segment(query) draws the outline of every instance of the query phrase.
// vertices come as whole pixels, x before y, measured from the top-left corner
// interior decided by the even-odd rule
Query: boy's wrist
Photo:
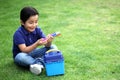
[[[37,46],[41,45],[40,44],[40,42],[39,44],[40,40],[37,40],[36,45]]]
[[[49,42],[44,46],[46,47],[50,47],[52,43],[53,42]]]

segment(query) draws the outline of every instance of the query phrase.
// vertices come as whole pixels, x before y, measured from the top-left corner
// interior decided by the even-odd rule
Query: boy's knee
[[[25,53],[20,53],[16,55],[15,59],[15,63],[22,66],[28,66],[34,62],[35,61],[31,56],[27,56],[29,55]]]
[[[52,44],[51,47],[51,49],[58,49],[56,45],[54,44]]]
[[[25,56],[27,56],[27,54],[25,53],[20,53],[16,55],[15,60],[21,60],[19,61],[24,60]]]

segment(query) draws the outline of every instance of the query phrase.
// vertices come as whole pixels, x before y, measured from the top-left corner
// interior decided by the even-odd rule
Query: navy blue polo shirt
[[[42,31],[39,27],[36,27],[35,31],[31,32],[28,32],[24,27],[20,26],[16,31],[13,36],[13,50],[12,48],[13,54],[14,59],[16,55],[21,52],[19,48],[18,47],[19,44],[26,44],[24,45],[29,46],[36,42],[38,39],[43,38],[45,37],[44,33]]]

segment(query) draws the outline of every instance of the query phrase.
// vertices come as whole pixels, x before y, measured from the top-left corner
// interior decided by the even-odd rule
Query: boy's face
[[[38,15],[35,15],[31,16],[24,24],[21,20],[21,23],[25,28],[28,32],[33,32],[37,26],[38,24]]]

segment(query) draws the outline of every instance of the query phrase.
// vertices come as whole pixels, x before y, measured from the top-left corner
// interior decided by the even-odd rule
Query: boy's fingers
[[[40,44],[46,44],[47,43],[47,39],[45,38],[41,38],[39,41]]]

